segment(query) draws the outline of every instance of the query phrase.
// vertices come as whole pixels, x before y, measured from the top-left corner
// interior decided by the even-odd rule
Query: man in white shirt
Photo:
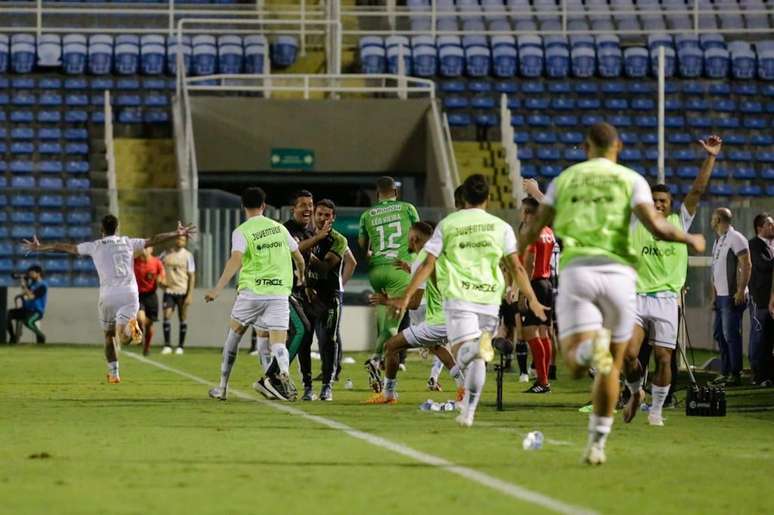
[[[714,382],[740,386],[743,357],[742,344],[742,317],[747,304],[747,288],[751,273],[752,266],[747,238],[731,226],[732,214],[728,208],[717,208],[712,215],[711,225],[718,237],[713,246],[712,267],[713,290],[715,315],[714,336],[721,351],[721,375]]]
[[[138,290],[133,267],[134,254],[146,247],[155,245],[182,236],[186,237],[195,232],[196,228],[192,225],[184,226],[179,222],[176,231],[156,235],[149,239],[133,238],[117,235],[118,218],[109,214],[102,219],[101,226],[102,239],[78,244],[62,243],[51,243],[41,244],[35,236],[31,241],[24,240],[25,247],[32,252],[64,252],[75,255],[92,257],[99,277],[100,289],[98,311],[105,338],[105,355],[108,365],[107,383],[114,384],[120,383],[119,369],[116,346],[116,335],[120,344],[131,342],[138,344],[142,342],[142,333],[136,318],[139,309]]]
[[[164,266],[167,281],[162,285],[164,289],[163,300],[163,327],[164,347],[161,354],[172,354],[171,339],[171,320],[173,311],[177,308],[179,325],[178,344],[175,353],[179,355],[184,353],[184,345],[187,332],[187,315],[188,307],[191,303],[195,284],[195,263],[193,254],[186,247],[188,238],[178,237],[173,248],[163,253],[160,257]]]

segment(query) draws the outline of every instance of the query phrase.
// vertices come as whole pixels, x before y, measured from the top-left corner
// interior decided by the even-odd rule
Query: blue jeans
[[[755,381],[759,382],[767,379],[771,379],[771,366],[772,340],[774,340],[774,321],[768,311],[767,306],[760,307],[751,301],[749,305],[751,324],[749,347],[749,358]]]
[[[741,374],[743,361],[742,340],[742,316],[747,305],[743,304],[738,306],[734,304],[733,296],[717,296],[715,303],[714,337],[718,344],[721,355],[721,371],[724,376]]]

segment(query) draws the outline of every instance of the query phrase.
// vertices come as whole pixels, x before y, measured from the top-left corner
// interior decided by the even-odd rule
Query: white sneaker
[[[171,354],[173,353],[173,349],[169,346],[164,346],[161,352],[161,354],[166,355]]]
[[[593,350],[591,364],[599,373],[606,375],[611,372],[613,365],[613,358],[610,352],[611,332],[607,329],[604,328],[598,331],[592,343]]]
[[[259,356],[260,352],[260,351],[256,349],[256,350],[249,352],[249,355],[252,356]]]
[[[403,372],[405,372],[407,369],[406,365],[402,363],[400,363],[399,366],[399,370]]]
[[[528,383],[530,379],[529,375],[527,374],[520,374],[518,381],[521,383]]]
[[[606,457],[604,447],[598,442],[589,445],[586,449],[583,456],[583,462],[590,465],[600,465],[606,463]]]
[[[463,413],[456,417],[455,421],[462,427],[472,427],[473,423],[473,414],[467,414],[463,412]]]
[[[177,347],[175,350],[175,354],[178,355],[183,355],[184,353],[184,349],[181,347]]]
[[[223,401],[227,400],[227,392],[225,388],[222,389],[218,387],[210,389],[208,393],[210,398],[211,398]]]
[[[664,418],[660,415],[649,413],[648,416],[648,421],[649,425],[663,427],[664,425]]]

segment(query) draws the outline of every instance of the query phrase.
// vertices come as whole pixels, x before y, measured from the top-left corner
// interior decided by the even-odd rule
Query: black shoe
[[[383,383],[380,370],[378,361],[373,358],[369,358],[365,363],[365,367],[367,372],[369,376],[368,380],[369,382],[369,386],[373,392],[378,393],[382,392],[383,388]]]
[[[550,385],[546,384],[547,385],[541,385],[536,383],[523,393],[530,393],[541,394],[550,393],[551,391]]]
[[[268,400],[273,400],[278,398],[274,394],[269,388],[269,382],[267,378],[264,377],[259,379],[253,384],[253,388],[259,393],[264,396]]]
[[[556,370],[557,370],[555,365],[550,365],[549,368],[548,375],[548,379],[551,380],[556,380],[557,378]]]

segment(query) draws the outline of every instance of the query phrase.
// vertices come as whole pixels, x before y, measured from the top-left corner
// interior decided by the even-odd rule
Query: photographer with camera
[[[7,318],[7,328],[10,338],[10,343],[18,343],[21,337],[22,324],[36,334],[36,343],[45,343],[45,336],[36,323],[43,318],[47,301],[48,286],[43,279],[43,270],[39,265],[30,266],[25,274],[12,274],[14,278],[19,279],[22,293],[15,298],[21,300],[21,307],[9,310]]]

